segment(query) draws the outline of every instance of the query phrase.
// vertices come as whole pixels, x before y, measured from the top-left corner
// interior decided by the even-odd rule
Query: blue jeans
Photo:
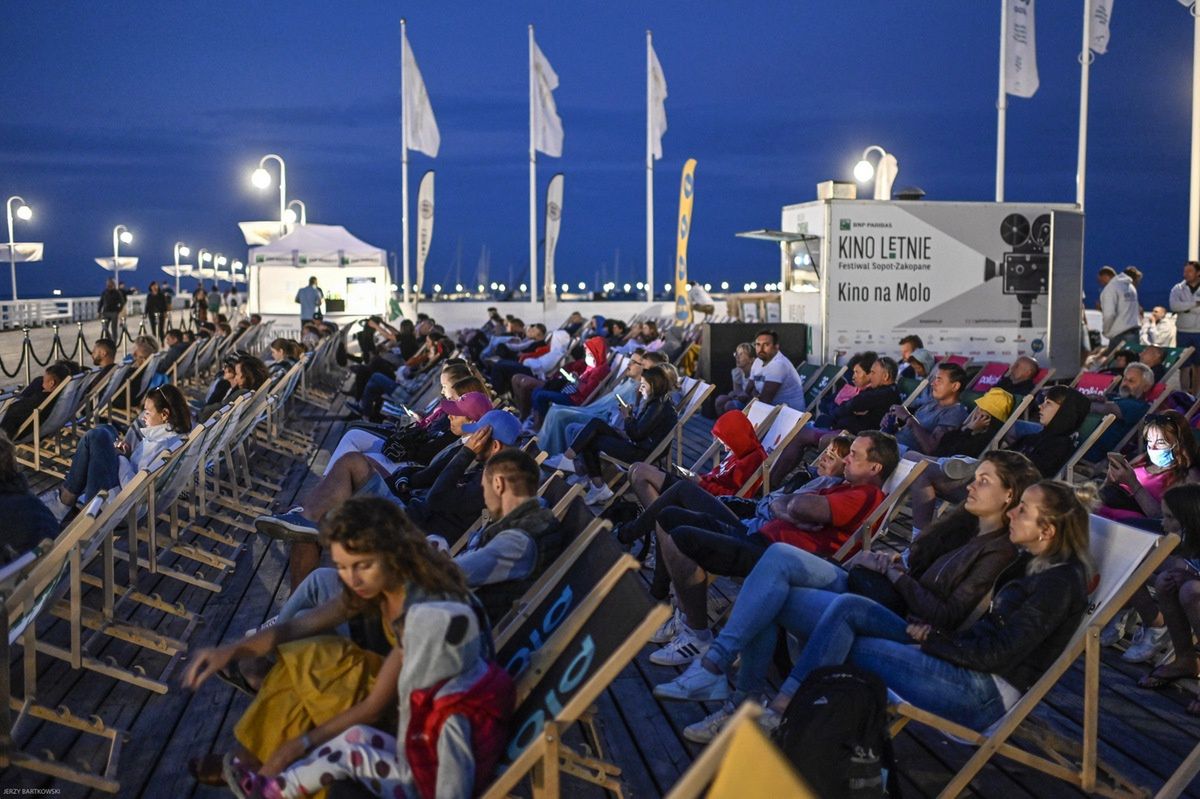
[[[881,638],[861,637],[855,641],[849,653],[848,662],[879,675],[891,690],[913,705],[980,732],[1004,716],[1005,709],[998,689],[990,674],[968,669],[922,652],[919,646]]]
[[[120,485],[120,455],[114,447],[118,434],[112,426],[102,425],[87,432],[80,441],[63,485],[72,494],[78,497],[91,498],[97,495],[100,491],[112,489]]]
[[[361,404],[363,408],[372,409],[384,396],[392,391],[399,385],[397,381],[383,373],[377,372],[370,376],[361,396]]]
[[[724,672],[728,672],[740,652],[742,660],[737,677],[738,690],[748,694],[761,694],[766,686],[766,679],[776,640],[776,623],[786,607],[790,608],[788,629],[810,631],[829,603],[847,588],[848,574],[838,566],[817,556],[786,544],[777,543],[768,547],[745,580],[728,622],[712,644],[704,658]],[[798,588],[819,588],[823,591],[802,591]]]
[[[338,576],[336,569],[325,567],[320,567],[309,573],[282,606],[277,617],[279,624],[304,614],[342,595],[344,590],[342,582]],[[349,638],[349,626],[343,622],[336,629],[336,634]]]
[[[543,388],[537,388],[532,395],[532,405],[534,413],[540,418],[544,417],[552,404],[557,405],[574,405],[571,396],[564,393]]]
[[[538,446],[549,455],[562,454],[586,421],[595,418],[607,418],[616,400],[610,403],[605,400],[601,400],[585,408],[562,405],[549,406],[538,434]]]

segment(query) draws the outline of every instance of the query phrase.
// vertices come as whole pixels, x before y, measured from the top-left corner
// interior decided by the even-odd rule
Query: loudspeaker
[[[732,388],[731,373],[735,363],[734,352],[739,343],[747,342],[753,345],[756,334],[761,330],[774,330],[778,335],[782,355],[795,364],[805,361],[808,353],[808,326],[800,323],[780,323],[774,324],[752,323],[717,323],[703,325],[702,349],[696,376],[715,385],[714,396],[729,392]]]

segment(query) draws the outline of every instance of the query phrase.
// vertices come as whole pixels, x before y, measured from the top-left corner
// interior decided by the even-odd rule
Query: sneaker
[[[586,504],[590,506],[602,504],[613,498],[614,494],[611,488],[603,484],[599,486],[595,486],[587,492],[584,498]]]
[[[561,454],[547,457],[542,465],[552,470],[557,470],[569,473],[574,474],[575,470],[574,463],[566,458],[565,456]]]
[[[723,701],[729,699],[731,691],[727,678],[722,674],[714,674],[703,667],[700,657],[691,662],[685,671],[673,680],[656,686],[653,690],[654,696],[662,699],[682,701]]]
[[[1142,624],[1134,634],[1130,646],[1121,656],[1124,661],[1132,663],[1143,663],[1155,660],[1171,644],[1166,627],[1150,627]]]
[[[1102,647],[1111,647],[1117,644],[1133,626],[1135,613],[1134,609],[1125,609],[1118,612],[1102,630],[1099,636],[1099,642]]]
[[[731,701],[725,701],[719,709],[700,721],[686,727],[683,732],[685,739],[698,744],[707,744],[718,734],[732,715],[736,712],[737,706]],[[756,722],[765,731],[769,733],[778,728],[782,719],[782,714],[766,706]]]
[[[278,615],[266,619],[260,626],[252,627],[245,631],[244,637],[248,637],[253,635],[260,631],[267,629],[274,626],[278,623]]]
[[[667,644],[672,640],[680,633],[684,626],[682,613],[677,607],[672,616],[659,627],[649,639],[649,642],[661,646]]]
[[[57,521],[62,522],[72,509],[61,501],[58,490],[56,489],[42,495],[41,500],[50,511]]]
[[[1161,653],[1155,661],[1155,666],[1161,666],[1174,660],[1176,655],[1175,648],[1168,636],[1168,643]]]
[[[650,662],[657,665],[670,666],[685,666],[702,656],[707,650],[712,640],[712,634],[709,630],[699,631],[692,630],[685,625],[681,625],[681,629],[674,639],[660,649],[652,653],[649,658]]]
[[[971,477],[974,473],[978,464],[977,460],[971,458],[961,457],[949,457],[942,465],[942,470],[945,475],[951,479],[957,481],[963,480]]]
[[[307,519],[296,509],[283,514],[258,516],[254,522],[257,531],[275,539],[287,541],[293,541],[316,542],[318,531],[316,523]]]

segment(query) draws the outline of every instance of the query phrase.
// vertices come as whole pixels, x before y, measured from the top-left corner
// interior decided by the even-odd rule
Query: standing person
[[[207,300],[207,294],[204,289],[202,281],[199,281],[192,295],[192,306],[193,314],[197,327],[207,322],[208,305]]]
[[[700,283],[690,280],[687,295],[693,313],[701,313],[705,314],[706,318],[715,312],[715,305],[713,299],[706,290]]]
[[[167,311],[169,307],[166,295],[160,291],[160,287],[157,281],[150,281],[144,311],[149,321],[150,329],[153,335],[162,340],[165,335]]]
[[[111,278],[106,281],[106,286],[99,299],[99,307],[102,324],[102,337],[117,340],[117,324],[126,302],[126,297],[118,288],[115,279]]]
[[[1140,336],[1140,308],[1136,289],[1132,277],[1126,273],[1118,275],[1112,267],[1104,265],[1099,272],[1098,281],[1102,289],[1100,295],[1099,303],[1102,316],[1102,333],[1109,341],[1110,350],[1125,342],[1136,344]]]
[[[1182,386],[1185,391],[1194,393],[1200,385],[1200,298],[1197,294],[1200,290],[1200,262],[1188,261],[1183,268],[1183,280],[1173,287],[1169,296],[1169,309],[1176,314],[1176,347],[1195,347],[1194,352],[1182,369]]]
[[[318,278],[313,276],[309,278],[308,285],[298,291],[294,301],[301,305],[300,316],[302,325],[321,318],[321,306],[324,300],[323,292],[318,286]]]
[[[212,284],[207,296],[209,315],[215,318],[219,315],[222,307],[222,299],[218,284],[215,280]]]

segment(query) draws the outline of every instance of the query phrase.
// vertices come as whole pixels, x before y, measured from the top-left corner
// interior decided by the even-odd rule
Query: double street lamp
[[[287,233],[286,214],[287,210],[286,193],[286,166],[283,158],[275,154],[267,154],[261,158],[258,168],[251,174],[251,181],[254,186],[260,189],[270,188],[271,182],[271,176],[265,167],[269,160],[275,160],[279,167],[279,216],[281,228],[281,236]]]
[[[113,230],[113,240],[114,278],[118,288],[120,287],[119,272],[120,272],[119,247],[121,243],[127,244],[131,244],[133,240],[133,236],[130,230],[124,224],[117,224]]]
[[[32,208],[20,197],[15,195],[7,199],[6,208],[9,242],[9,256],[12,286],[12,298],[14,302],[18,299],[15,266],[14,211],[13,202],[21,203],[15,209],[15,216],[25,221],[32,219]]]

